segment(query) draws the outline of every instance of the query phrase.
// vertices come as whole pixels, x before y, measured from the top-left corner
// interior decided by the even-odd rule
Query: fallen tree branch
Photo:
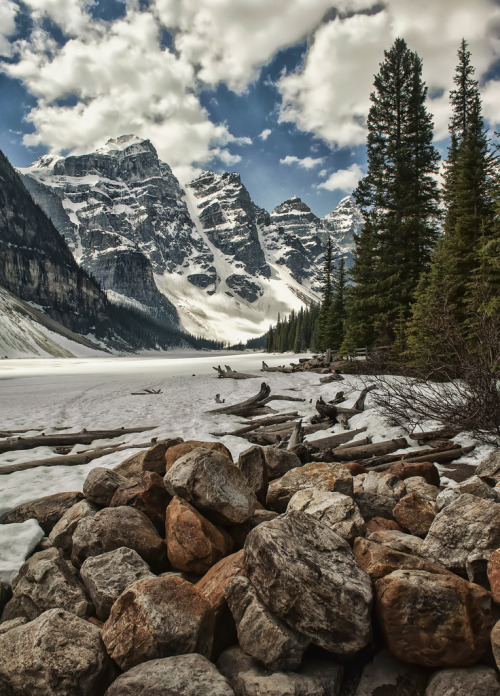
[[[331,450],[330,454],[333,458],[332,461],[357,461],[369,459],[375,456],[389,453],[407,447],[408,443],[404,437],[380,442],[358,446],[353,446],[348,448],[342,447]]]
[[[304,441],[304,429],[302,426],[302,420],[299,420],[295,425],[290,436],[287,447],[287,450],[291,450],[299,444]]]
[[[224,371],[220,365],[212,368],[218,372],[218,378],[244,379],[256,378],[259,375],[253,375],[246,373],[239,372],[234,370],[229,366],[225,365]]]
[[[152,442],[132,445],[121,445],[113,447],[100,448],[80,453],[24,462],[0,466],[0,476],[43,466],[49,467],[56,466],[70,466],[86,464],[93,460],[118,451],[122,451],[134,448],[151,448]]]
[[[271,396],[271,388],[267,383],[263,382],[258,393],[254,396],[242,402],[217,409],[210,410],[206,413],[216,413],[240,416],[246,417],[252,415],[265,412],[263,410],[266,404],[274,400],[298,401],[303,402],[305,398],[294,397],[283,395],[277,395]]]
[[[87,445],[98,439],[108,439],[121,436],[127,434],[137,433],[155,429],[158,426],[146,426],[134,428],[123,428],[110,430],[94,431],[88,431],[84,430],[78,433],[47,435],[43,435],[26,438],[10,438],[0,442],[0,453],[21,450],[30,449],[41,446],[46,446],[51,447],[68,445],[83,444]]]
[[[213,433],[211,435],[220,437],[228,435],[237,436],[242,435],[249,432],[256,431],[268,425],[280,424],[295,419],[299,412],[295,411],[290,413],[269,417],[257,420],[243,427],[233,431]]]
[[[467,454],[475,449],[475,444],[467,447],[461,447],[451,448],[445,451],[435,453],[433,456],[424,455],[408,458],[400,458],[394,462],[377,465],[379,466],[372,467],[368,464],[362,464],[376,471],[383,471],[390,468],[391,464],[401,461],[402,464],[409,463],[417,463],[424,462],[439,463],[439,464],[451,462]]]

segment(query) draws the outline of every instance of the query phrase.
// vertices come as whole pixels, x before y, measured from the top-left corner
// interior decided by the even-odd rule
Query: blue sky
[[[469,43],[482,92],[484,113],[491,128],[497,128],[500,103],[499,59],[500,9],[497,0],[421,0],[420,4],[406,0],[341,0],[335,3],[321,0],[150,0],[2,0],[0,11],[0,147],[15,166],[25,166],[45,152],[90,152],[110,138],[131,132],[149,139],[183,182],[204,170],[238,171],[256,203],[269,210],[291,196],[298,195],[320,216],[332,210],[341,198],[350,193],[363,172],[365,162],[364,127],[373,77],[396,36],[403,36],[424,60],[424,75],[433,96],[428,105],[435,117],[437,147],[445,154],[449,108],[448,101],[459,43],[463,35]]]

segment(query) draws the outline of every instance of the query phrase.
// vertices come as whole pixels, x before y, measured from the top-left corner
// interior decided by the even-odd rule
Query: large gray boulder
[[[36,618],[49,609],[62,608],[69,612],[81,617],[92,612],[93,608],[78,578],[77,572],[63,558],[59,551],[55,547],[36,553],[25,562],[12,583],[13,598],[7,603],[2,616],[2,620],[6,620],[25,615],[30,621]]]
[[[418,556],[421,555],[421,548],[424,541],[419,537],[396,530],[389,529],[372,532],[367,538],[372,541],[399,552]]]
[[[397,502],[406,494],[406,486],[404,482],[395,475],[373,471],[369,471],[363,482],[363,491],[370,494],[388,497]]]
[[[9,696],[95,696],[103,693],[115,674],[115,670],[104,648],[101,638],[101,632],[97,627],[73,614],[60,609],[51,609],[33,621],[9,631],[0,637],[0,693]]]
[[[164,481],[168,492],[173,496],[177,495],[190,503],[197,509],[223,524],[238,524],[244,522],[254,514],[256,503],[256,497],[242,473],[227,457],[216,451],[200,446],[176,460],[165,476]]]
[[[226,680],[209,660],[200,654],[186,654],[148,661],[132,668],[117,678],[106,692],[105,696],[137,696],[141,693],[145,696],[202,696],[234,696],[234,692]]]
[[[347,542],[313,516],[297,511],[292,511],[269,522],[263,523],[249,533],[244,548],[244,566],[246,573],[262,600],[273,614],[294,630],[308,637],[315,644],[337,654],[350,655],[363,648],[371,637],[371,618],[372,588],[369,576],[359,567]]]
[[[149,567],[135,550],[122,547],[100,555],[87,558],[80,569],[80,575],[84,585],[95,607],[98,618],[104,621],[108,618],[112,606],[124,590],[130,585],[140,579],[147,577],[154,577]]]
[[[238,647],[232,647],[221,654],[217,663],[219,670],[227,679],[237,696],[339,696],[343,671],[342,667],[331,661],[319,659],[307,659],[296,672],[271,672],[263,667],[255,660],[246,654]]]
[[[463,494],[452,503],[444,508],[437,514],[421,547],[421,555],[442,564],[453,571],[465,571],[468,557],[480,553],[486,558],[494,550],[500,547],[500,504],[490,500],[482,499],[470,494]]]
[[[134,508],[124,506],[113,508],[106,508],[100,511],[96,515],[82,519],[78,524],[73,535],[72,562],[79,567],[89,557],[96,556],[121,547],[126,547],[135,550],[152,568],[160,571],[166,569],[166,547],[165,542],[159,535],[153,524],[146,515]]]
[[[474,667],[458,669],[447,669],[438,671],[430,680],[424,695],[426,696],[500,696],[500,688],[496,672],[492,668],[480,665]]]
[[[49,540],[52,545],[61,549],[65,555],[71,556],[72,544],[72,537],[78,523],[81,519],[95,515],[100,510],[96,505],[87,500],[81,500],[66,511],[59,521],[55,525],[49,535]]]
[[[310,643],[309,639],[304,637],[292,630],[272,615],[260,599],[252,583],[245,576],[237,576],[230,581],[224,592],[228,604],[236,623],[239,644],[244,651],[273,671],[282,670],[294,670],[300,665],[305,650]]]
[[[487,457],[480,463],[476,469],[476,475],[483,478],[489,479],[493,482],[500,482],[500,449],[497,448]]]
[[[337,492],[333,492],[315,489],[305,489],[294,494],[287,507],[287,511],[298,510],[313,516],[322,522],[348,542],[352,543],[356,537],[365,535],[366,531],[365,523],[354,500],[350,497]]]

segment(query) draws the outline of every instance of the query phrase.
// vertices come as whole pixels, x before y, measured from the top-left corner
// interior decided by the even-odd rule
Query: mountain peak
[[[272,216],[277,216],[289,214],[292,212],[295,214],[302,214],[313,215],[312,211],[307,204],[302,201],[300,197],[295,195],[293,196],[274,208],[272,212]]]
[[[96,150],[97,153],[104,154],[110,153],[118,151],[122,151],[133,145],[146,145],[150,149],[154,149],[152,143],[148,140],[140,137],[134,134],[126,134],[128,135],[123,135],[116,138],[112,138],[107,141],[104,146]]]

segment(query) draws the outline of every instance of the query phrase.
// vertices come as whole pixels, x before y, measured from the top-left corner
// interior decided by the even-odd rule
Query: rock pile
[[[430,463],[413,464],[410,472],[367,472],[351,463],[316,462],[303,465],[294,453],[254,445],[233,462],[230,452],[218,443],[176,440],[163,442],[109,470],[97,467],[88,476],[81,494],[69,493],[35,501],[9,513],[13,523],[28,514],[38,520],[48,535],[21,568],[10,587],[2,586],[0,594],[0,694],[7,696],[133,696],[338,696],[500,696],[500,621],[496,622],[500,601],[500,500],[490,461],[483,477],[474,476],[452,490],[440,491],[438,470]]]

